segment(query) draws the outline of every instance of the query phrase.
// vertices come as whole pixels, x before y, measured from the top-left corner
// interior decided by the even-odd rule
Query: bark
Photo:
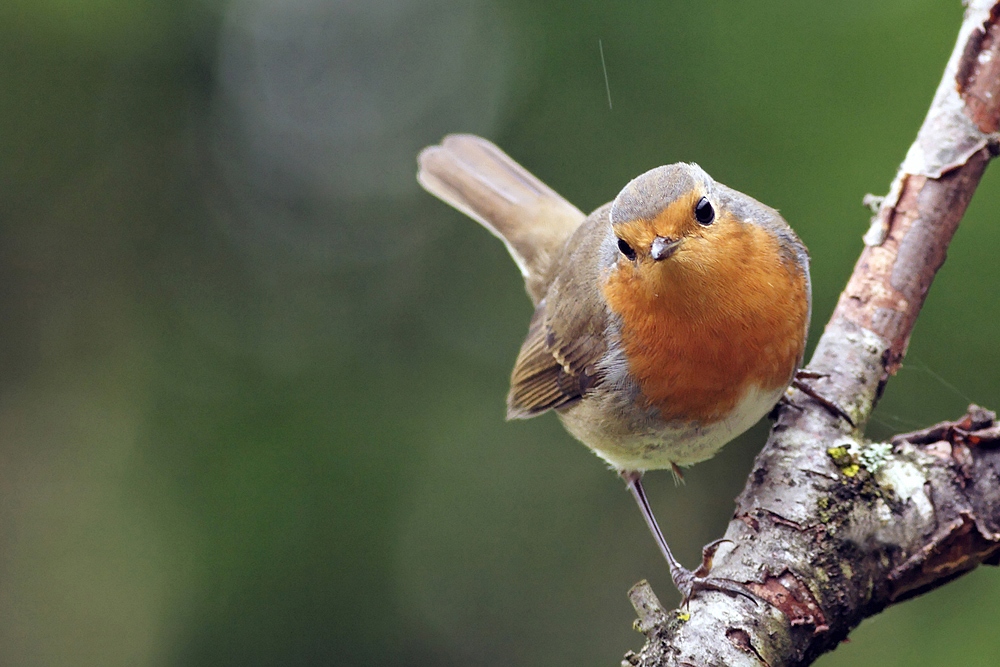
[[[1000,0],[969,2],[957,42],[927,116],[865,238],[866,245],[809,364],[811,388],[846,411],[854,425],[799,391],[777,410],[774,427],[753,468],[725,536],[730,542],[716,555],[713,575],[745,583],[758,599],[713,592],[698,594],[686,610],[665,611],[644,581],[629,592],[639,617],[636,627],[648,637],[642,652],[627,654],[623,665],[766,665],[770,667],[807,665],[835,646],[865,618],[901,601],[946,583],[982,563],[996,565],[1000,559],[1000,429],[993,413],[973,405],[963,418],[877,444],[864,440],[863,429],[887,381],[900,366],[915,322],[950,241],[989,161],[997,154],[997,131],[1000,126]]]

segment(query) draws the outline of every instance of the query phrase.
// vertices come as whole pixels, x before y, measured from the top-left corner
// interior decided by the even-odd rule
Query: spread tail
[[[418,181],[426,190],[480,223],[503,241],[525,279],[528,291],[536,305],[544,294],[543,278],[549,262],[585,218],[583,213],[522,167],[492,143],[476,135],[447,135],[440,145],[425,148],[418,157]]]

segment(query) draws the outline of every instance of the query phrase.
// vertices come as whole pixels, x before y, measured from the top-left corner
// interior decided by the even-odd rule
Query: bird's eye
[[[636,258],[636,253],[634,249],[624,240],[619,238],[617,242],[618,248],[625,257],[631,261],[634,261]]]
[[[713,207],[706,197],[702,197],[696,205],[694,211],[697,221],[704,226],[710,225],[715,220],[715,212]]]

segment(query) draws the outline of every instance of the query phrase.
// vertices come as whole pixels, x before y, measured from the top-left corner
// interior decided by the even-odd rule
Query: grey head
[[[625,186],[613,201],[610,213],[610,222],[614,225],[636,220],[651,220],[671,203],[694,192],[710,198],[714,192],[716,184],[710,176],[696,164],[676,163],[654,168],[636,177]]]

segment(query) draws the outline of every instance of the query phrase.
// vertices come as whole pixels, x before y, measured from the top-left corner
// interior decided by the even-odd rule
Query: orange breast
[[[662,262],[637,265],[623,261],[613,270],[602,289],[609,306],[622,320],[621,340],[632,373],[649,403],[659,409],[663,418],[709,424],[726,418],[752,384],[771,391],[787,385],[803,352],[808,311],[808,285],[805,275],[783,259],[775,240],[756,225],[733,224],[725,236],[713,238],[710,246],[705,239],[688,239],[675,256]]]

